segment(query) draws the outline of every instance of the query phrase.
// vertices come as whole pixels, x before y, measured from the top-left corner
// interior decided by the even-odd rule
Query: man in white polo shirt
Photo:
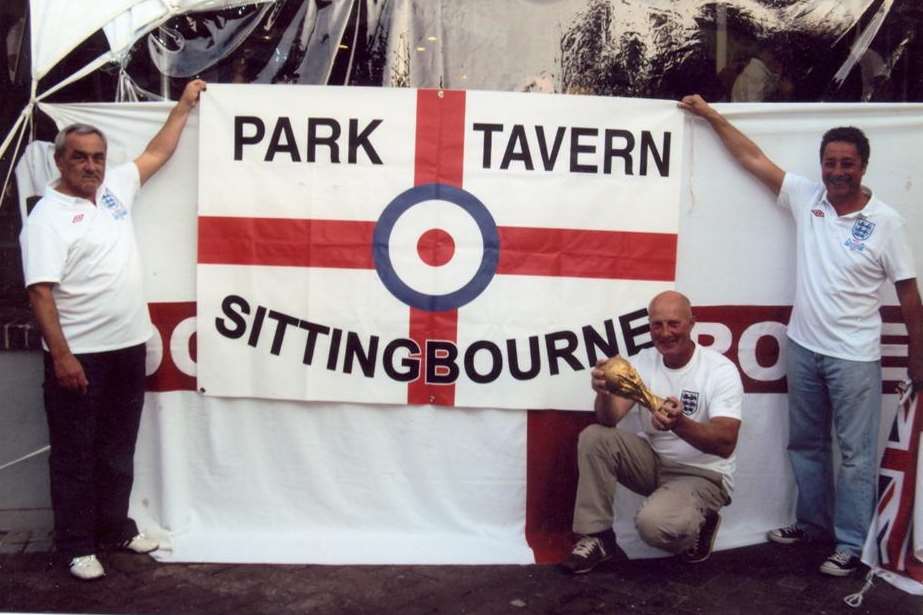
[[[157,550],[158,543],[140,533],[134,521],[128,517],[128,503],[133,481],[133,456],[144,396],[145,344],[153,331],[143,294],[141,265],[132,225],[132,206],[139,188],[172,157],[183,128],[206,83],[196,80],[189,83],[165,123],[136,161],[111,169],[106,168],[107,139],[96,127],[78,124],[65,127],[56,137],[54,159],[62,177],[49,185],[25,223],[20,237],[26,285],[34,315],[43,336],[45,371],[44,396],[51,448],[50,469],[56,548],[68,559],[71,575],[84,580],[100,578],[105,572],[95,555],[99,546],[111,545],[141,554]]]
[[[783,544],[835,538],[835,552],[820,565],[820,573],[844,577],[856,569],[874,509],[877,483],[877,442],[881,409],[880,312],[879,290],[886,280],[894,284],[909,338],[909,373],[915,391],[923,387],[923,314],[915,270],[902,218],[861,184],[869,159],[869,142],[859,129],[851,127],[834,128],[823,135],[820,148],[821,183],[782,171],[761,150],[698,95],[684,97],[679,106],[707,120],[734,159],[778,196],[778,203],[792,212],[796,228],[796,292],[787,334],[786,357],[790,424],[789,455],[798,488],[796,524],[768,532],[768,539]],[[832,420],[843,459],[834,484],[830,430]]]
[[[642,540],[653,546],[680,555],[688,563],[697,563],[709,558],[720,523],[719,509],[730,503],[735,465],[735,452],[742,416],[743,387],[736,366],[716,351],[700,347],[690,336],[695,321],[688,298],[676,291],[664,291],[653,298],[648,309],[653,348],[645,348],[630,361],[649,390],[668,398],[663,408],[654,413],[640,408],[633,400],[609,393],[600,363],[591,372],[591,385],[596,394],[594,405],[597,422],[582,431],[577,445],[579,474],[572,529],[580,537],[561,567],[573,574],[583,574],[613,557],[617,550],[613,524],[613,499],[618,484],[647,497],[634,520]],[[642,431],[638,434],[617,427],[633,408],[640,412]]]

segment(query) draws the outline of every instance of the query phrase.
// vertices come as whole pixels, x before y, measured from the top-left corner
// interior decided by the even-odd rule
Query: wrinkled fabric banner
[[[587,371],[600,359],[619,353],[630,356],[649,344],[643,310],[652,296],[673,286],[684,144],[682,115],[673,102],[453,91],[214,85],[204,95],[200,124],[198,314],[199,390],[215,396],[503,408],[544,407],[579,409],[585,404]]]
[[[570,525],[574,498],[576,436],[591,418],[588,413],[233,399],[201,396],[196,390],[198,319],[196,313],[198,111],[194,112],[172,160],[146,184],[137,201],[135,220],[155,335],[148,344],[148,392],[138,443],[131,513],[144,530],[163,538],[172,547],[159,555],[167,561],[313,563],[517,563],[557,561],[571,545]],[[793,292],[793,230],[789,214],[774,205],[771,193],[735,167],[709,128],[694,120],[687,134],[688,173],[681,195],[676,287],[691,296],[697,318],[695,340],[720,350],[740,368],[746,392],[732,505],[724,509],[716,547],[723,549],[763,542],[766,531],[792,522],[795,490],[785,451],[788,433],[782,341]],[[834,125],[857,125],[867,131],[873,150],[864,183],[905,217],[910,237],[923,235],[923,184],[917,182],[914,152],[923,138],[923,105],[728,105],[719,108],[785,169],[819,178],[818,145],[822,131]],[[99,125],[108,134],[110,164],[136,157],[167,116],[169,104],[42,105],[59,126],[78,121]],[[883,368],[886,392],[906,376],[907,336],[892,289],[884,289]],[[664,555],[641,542],[632,524],[640,497],[621,489],[616,497],[616,533],[631,558]],[[897,405],[894,394],[884,398],[881,443],[886,439]],[[593,395],[587,385],[582,408],[589,410]],[[923,272],[923,252],[915,251],[917,266]]]

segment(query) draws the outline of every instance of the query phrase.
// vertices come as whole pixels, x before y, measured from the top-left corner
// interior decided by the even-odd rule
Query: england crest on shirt
[[[681,395],[680,399],[683,409],[683,414],[686,416],[691,416],[696,413],[698,408],[699,394],[698,392],[691,391],[683,389]]]
[[[107,187],[101,197],[102,204],[110,213],[115,220],[120,220],[125,217],[126,217],[128,212],[115,195],[114,195]]]
[[[867,218],[859,216],[856,220],[851,230],[852,237],[859,241],[865,241],[870,237],[876,225],[876,224],[870,221]]]

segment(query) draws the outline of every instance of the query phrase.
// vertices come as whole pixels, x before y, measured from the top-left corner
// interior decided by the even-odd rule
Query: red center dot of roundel
[[[450,235],[444,231],[440,229],[433,228],[423,233],[420,237],[417,244],[417,251],[422,261],[431,266],[436,267],[444,265],[450,261],[454,255],[455,249],[454,241]]]

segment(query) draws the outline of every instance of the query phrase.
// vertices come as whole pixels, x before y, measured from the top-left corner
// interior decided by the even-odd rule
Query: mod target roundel
[[[496,272],[499,250],[499,238],[496,225],[489,211],[475,196],[462,189],[438,183],[432,183],[413,187],[394,198],[384,210],[376,224],[373,236],[373,256],[376,270],[383,284],[397,298],[411,307],[434,312],[455,309],[470,302],[486,289]]]

